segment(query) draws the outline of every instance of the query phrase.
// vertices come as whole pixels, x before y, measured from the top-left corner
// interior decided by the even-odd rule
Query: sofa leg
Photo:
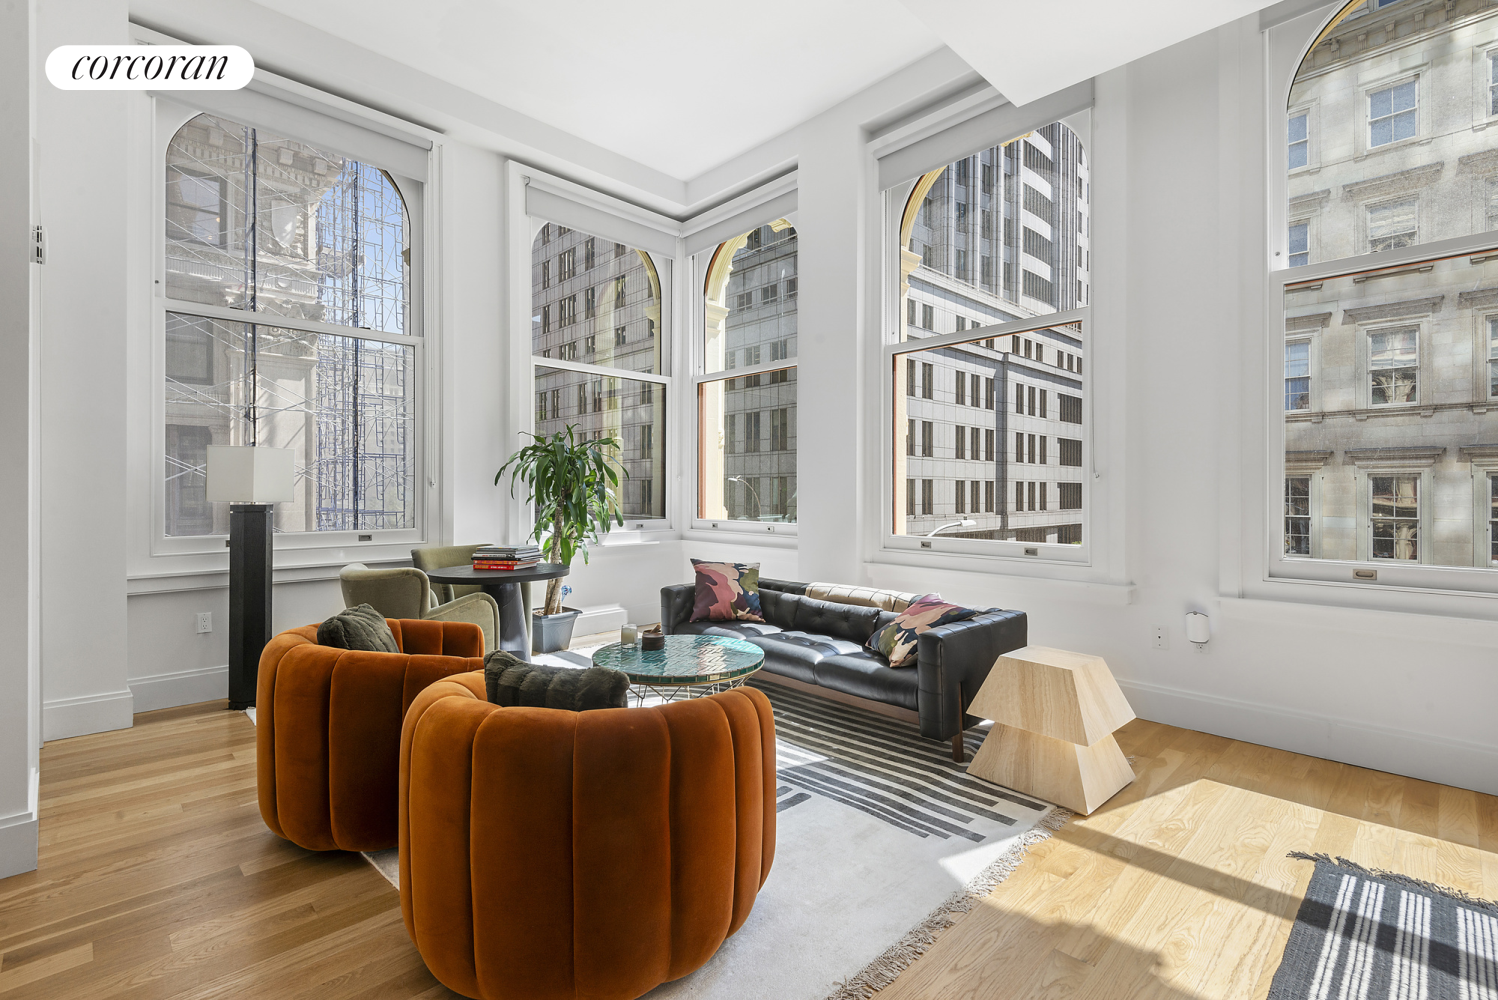
[[[963,733],[959,731],[952,739],[951,743],[952,747],[952,758],[954,762],[961,763],[966,761],[964,742],[963,744]]]

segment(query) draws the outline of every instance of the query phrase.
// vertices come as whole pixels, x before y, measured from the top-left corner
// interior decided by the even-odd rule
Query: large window
[[[1284,109],[1291,122],[1283,186],[1288,268],[1279,272],[1284,312],[1275,342],[1284,344],[1282,398],[1284,513],[1270,522],[1294,561],[1277,564],[1287,576],[1348,580],[1353,572],[1332,562],[1371,562],[1358,579],[1419,583],[1420,575],[1402,564],[1486,569],[1491,563],[1486,449],[1498,439],[1498,408],[1491,405],[1498,382],[1498,241],[1490,205],[1498,173],[1490,130],[1489,51],[1498,31],[1498,9],[1356,2],[1345,6],[1319,34],[1291,81]],[[1323,135],[1310,171],[1296,143]],[[1408,18],[1439,14],[1414,35],[1404,31]],[[1311,131],[1296,121],[1310,107]],[[1493,587],[1474,574],[1473,587]]]
[[[1083,456],[1088,440],[1083,423],[1086,305],[1090,297],[1090,168],[1081,138],[1063,123],[1053,123],[1019,138],[978,151],[896,190],[902,300],[895,315],[905,319],[888,349],[893,367],[893,481],[956,483],[934,492],[892,489],[891,534],[989,541],[1079,545],[1085,532]],[[920,442],[905,440],[919,430]]]
[[[740,521],[794,523],[797,519],[797,356],[799,283],[797,231],[783,218],[726,241],[707,257],[704,291],[704,322],[697,390],[699,411],[698,518],[707,522]],[[918,374],[909,373],[911,391],[916,391]]]
[[[613,456],[621,473],[620,496],[624,518],[655,519],[665,517],[665,403],[667,379],[662,376],[662,290],[658,269],[647,252],[548,222],[534,238],[532,256],[532,349],[534,366],[535,434],[548,436],[568,428],[581,440],[611,438],[620,444]]]
[[[419,330],[413,320],[410,222],[394,178],[374,166],[217,117],[199,114],[176,132],[166,151],[164,307],[165,533],[170,536],[226,533],[229,506],[205,501],[206,447],[255,444],[295,451],[296,499],[276,507],[276,529],[283,532],[364,531],[414,528],[417,516]]]

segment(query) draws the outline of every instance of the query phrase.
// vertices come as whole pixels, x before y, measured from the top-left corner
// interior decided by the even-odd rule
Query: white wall
[[[28,246],[14,235],[27,233],[33,221],[30,195],[30,141],[32,92],[28,51],[32,14],[29,3],[13,3],[0,8],[0,124],[11,139],[0,146],[0,231],[12,236],[0,243],[0,301],[7,307],[0,311],[0,348],[8,363],[0,368],[0,438],[0,507],[7,515],[0,523],[0,561],[8,568],[0,584],[0,630],[7,638],[0,659],[0,879],[37,867],[38,833],[35,787],[38,748],[35,603],[34,536],[35,507],[32,442],[35,413],[33,383],[32,264],[28,263]]]

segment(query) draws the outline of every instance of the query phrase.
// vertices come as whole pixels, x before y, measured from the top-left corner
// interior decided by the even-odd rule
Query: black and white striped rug
[[[914,726],[771,683],[754,683],[772,701],[777,729],[778,811],[783,812],[819,795],[859,811],[916,837],[957,838],[979,845],[993,835],[991,824],[1006,832],[1047,810],[1047,804],[967,775],[965,765],[951,761],[947,745],[920,738]],[[965,736],[969,760],[981,744],[984,730],[974,730]]]
[[[1317,864],[1268,995],[1271,1000],[1498,1000],[1498,905],[1395,873],[1369,870],[1345,859],[1297,853],[1290,855]]]

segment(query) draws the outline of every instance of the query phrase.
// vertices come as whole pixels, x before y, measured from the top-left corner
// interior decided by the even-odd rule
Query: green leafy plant
[[[497,486],[508,471],[512,478],[512,497],[517,484],[524,483],[528,491],[527,502],[534,507],[536,519],[532,536],[547,552],[549,561],[569,567],[579,553],[587,563],[589,543],[599,541],[600,534],[607,531],[611,523],[624,524],[618,493],[619,473],[614,459],[622,444],[612,436],[586,441],[577,440],[573,424],[549,437],[528,433],[533,441],[513,454],[494,476]],[[562,611],[562,579],[549,580],[543,614],[552,615]]]

